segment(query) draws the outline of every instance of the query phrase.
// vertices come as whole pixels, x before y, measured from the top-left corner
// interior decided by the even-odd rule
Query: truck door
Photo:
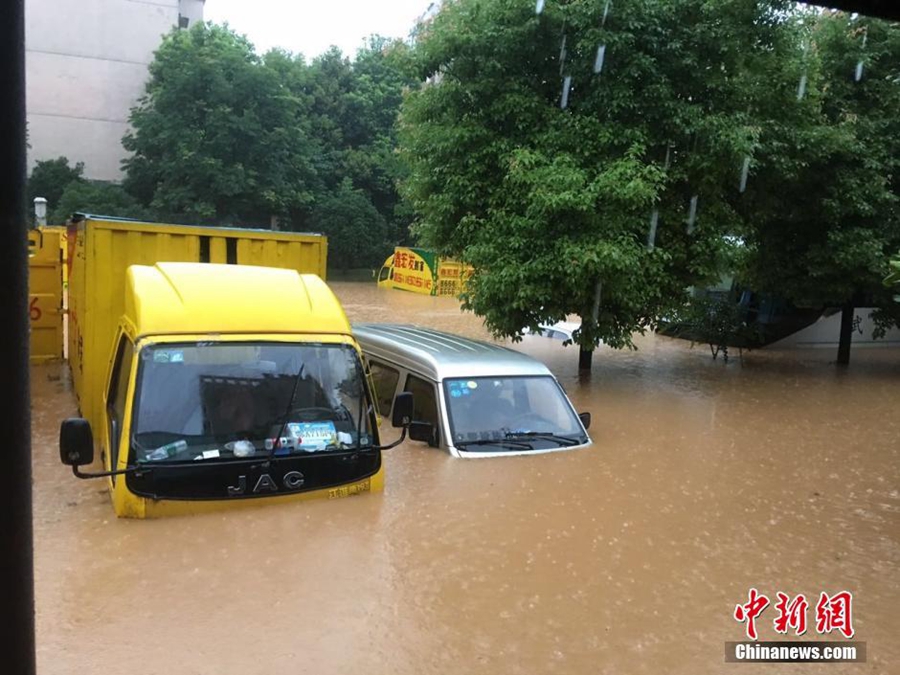
[[[124,423],[129,381],[131,372],[134,354],[134,345],[125,333],[120,333],[106,398],[106,427],[102,432],[101,456],[108,460],[106,466],[107,470],[114,470],[117,466]],[[114,484],[116,479],[114,475],[112,479]]]

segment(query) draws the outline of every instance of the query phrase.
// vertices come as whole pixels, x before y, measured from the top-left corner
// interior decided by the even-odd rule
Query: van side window
[[[428,445],[438,446],[438,432],[439,428],[436,396],[434,384],[413,375],[408,375],[404,391],[413,393],[414,399],[414,407],[413,420],[431,423],[435,431],[433,442]]]
[[[115,470],[118,458],[120,437],[124,420],[128,382],[134,354],[134,347],[128,338],[123,335],[120,339],[117,351],[107,399],[107,407],[109,424],[110,454],[110,467]]]
[[[393,401],[400,375],[396,369],[390,367],[377,362],[370,360],[369,367],[375,389],[375,394],[378,407],[380,414],[385,417],[389,417],[391,413]]]

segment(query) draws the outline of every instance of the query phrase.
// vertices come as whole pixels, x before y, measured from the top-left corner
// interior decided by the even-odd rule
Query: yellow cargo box
[[[66,245],[66,229],[61,227],[41,227],[29,231],[29,306],[30,332],[30,359],[34,364],[63,358],[63,335],[64,290],[66,279],[65,255]]]

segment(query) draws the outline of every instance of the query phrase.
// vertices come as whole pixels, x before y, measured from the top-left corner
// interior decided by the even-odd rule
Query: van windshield
[[[370,410],[365,391],[363,373],[356,350],[349,345],[331,344],[239,343],[156,344],[141,349],[132,432],[133,461],[175,461],[249,457],[270,452],[277,455],[329,452],[372,444]]]
[[[478,442],[508,439],[529,435],[547,435],[545,439],[535,438],[529,442],[534,450],[576,442],[585,444],[588,440],[580,423],[558,383],[551,376],[516,376],[449,379],[444,382],[451,434],[454,446],[464,445],[466,450],[495,452],[499,447]],[[560,437],[555,441],[550,436]],[[568,438],[570,443],[561,443]]]

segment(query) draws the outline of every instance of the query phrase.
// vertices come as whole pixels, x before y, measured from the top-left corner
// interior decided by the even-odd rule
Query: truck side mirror
[[[74,467],[88,465],[93,462],[94,450],[92,432],[90,424],[85,418],[67,418],[61,423],[59,442],[61,462],[65,465]]]
[[[409,392],[398,393],[395,398],[392,408],[392,427],[405,427],[409,426],[412,420],[414,405],[414,401],[413,394]]]
[[[409,427],[409,436],[411,440],[432,443],[434,439],[434,429],[431,423],[419,421],[412,421]]]
[[[591,422],[592,417],[590,412],[583,412],[579,414],[579,418],[583,426],[586,430],[590,428]]]

